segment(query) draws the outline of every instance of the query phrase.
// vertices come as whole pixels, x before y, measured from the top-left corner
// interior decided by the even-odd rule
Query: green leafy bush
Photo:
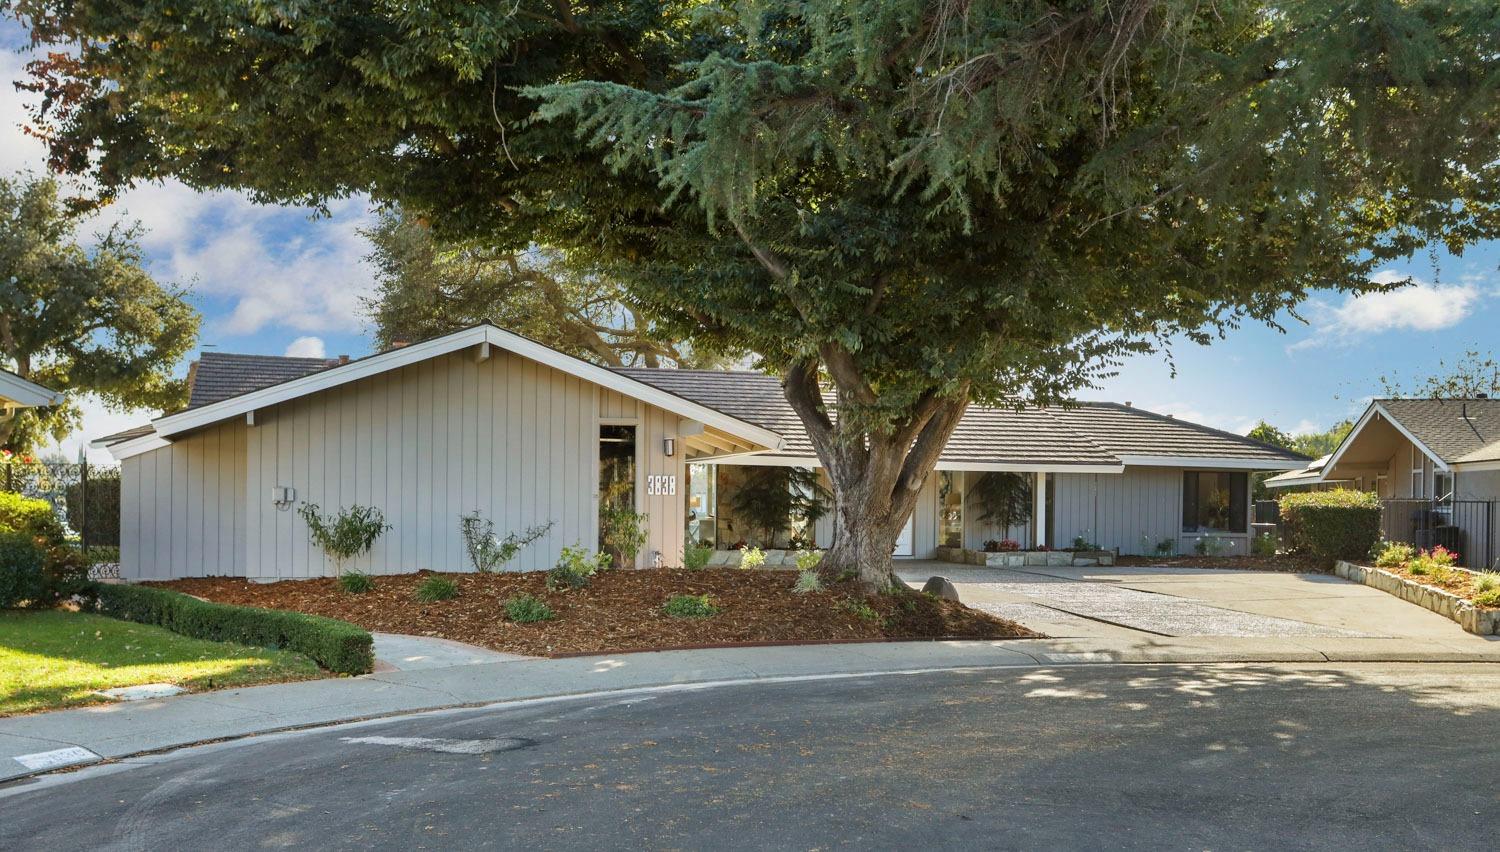
[[[551,590],[568,589],[577,589],[585,587],[596,572],[607,569],[611,562],[611,556],[606,553],[594,553],[576,544],[570,547],[565,546],[562,550],[557,563],[548,572],[546,578],[547,588]]]
[[[816,550],[804,550],[797,553],[795,557],[795,564],[798,570],[804,572],[813,570],[820,564],[823,557],[823,552]]]
[[[862,619],[869,621],[880,621],[882,616],[865,600],[851,597],[846,597],[840,601],[839,607],[858,616]]]
[[[378,508],[356,505],[340,509],[336,514],[324,515],[316,503],[305,503],[298,508],[298,513],[307,524],[312,541],[333,559],[338,570],[342,573],[346,562],[369,551],[380,536],[391,528]]]
[[[1500,608],[1500,588],[1498,588],[1476,594],[1473,597],[1473,602],[1480,606],[1490,608]]]
[[[0,491],[0,532],[9,531],[18,532],[40,540],[47,546],[62,545],[65,540],[65,531],[51,504],[45,500],[26,497],[15,493]]]
[[[478,573],[491,573],[502,569],[523,549],[543,537],[555,525],[552,521],[528,528],[519,533],[511,532],[502,539],[495,536],[493,522],[482,517],[477,508],[473,513],[460,516],[460,527],[470,561]]]
[[[1295,551],[1310,554],[1330,563],[1337,560],[1358,560],[1366,557],[1380,536],[1381,507],[1378,496],[1367,492],[1345,489],[1328,491],[1289,494],[1280,499],[1280,515],[1286,542]]]
[[[503,605],[508,620],[515,623],[533,623],[551,620],[555,617],[555,613],[544,601],[530,594],[523,594],[506,599]]]
[[[1377,545],[1374,551],[1375,555],[1374,562],[1377,567],[1388,568],[1404,568],[1416,557],[1416,551],[1411,545],[1399,542],[1385,542],[1381,545]]]
[[[720,613],[720,608],[715,605],[708,594],[699,595],[674,595],[664,604],[663,609],[666,614],[672,617],[683,618],[702,618],[711,617]]]
[[[101,614],[140,623],[157,625],[186,636],[214,641],[227,641],[258,647],[286,649],[307,655],[325,669],[342,674],[364,674],[373,668],[373,641],[370,633],[352,624],[323,617],[292,612],[211,603],[169,590],[136,585],[100,584],[93,591],[92,607]]]
[[[458,595],[458,587],[455,581],[449,578],[440,576],[429,576],[422,581],[416,589],[415,596],[418,601],[424,603],[432,603],[452,599]]]
[[[43,569],[45,558],[45,552],[32,535],[12,530],[0,530],[0,609],[14,608],[38,600],[44,593]]]
[[[1419,576],[1428,576],[1441,583],[1452,579],[1458,556],[1440,545],[1429,550],[1422,550],[1406,564],[1405,568],[1411,574]]]
[[[348,570],[338,575],[337,583],[341,590],[350,594],[362,594],[373,590],[376,584],[375,579],[368,574],[355,570]]]
[[[749,569],[758,568],[764,565],[765,561],[765,553],[758,547],[746,547],[742,549],[742,556],[740,564],[741,568]]]
[[[713,554],[713,546],[695,543],[689,540],[685,542],[683,559],[684,567],[691,570],[698,570],[706,567]]]
[[[1278,541],[1272,533],[1266,532],[1255,536],[1251,542],[1251,551],[1254,556],[1267,558],[1276,556],[1278,548]]]
[[[648,514],[638,513],[626,506],[613,503],[602,508],[600,517],[601,533],[601,542],[605,550],[612,558],[612,565],[623,567],[633,564],[638,553],[648,539],[647,521]]]

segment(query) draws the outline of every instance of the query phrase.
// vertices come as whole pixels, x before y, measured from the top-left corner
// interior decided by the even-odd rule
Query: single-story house
[[[312,543],[295,507],[309,501],[329,510],[356,504],[380,508],[392,528],[353,567],[372,573],[467,569],[458,516],[478,509],[502,534],[550,522],[553,526],[519,558],[530,568],[550,566],[564,545],[597,546],[601,493],[624,499],[647,515],[648,540],[637,564],[679,564],[687,537],[726,549],[745,534],[719,512],[735,482],[763,466],[817,467],[818,461],[776,378],[754,372],[604,368],[487,324],[351,361],[204,353],[193,367],[189,407],[97,442],[122,462],[122,575],[130,579],[222,575],[267,579],[329,575],[333,565]],[[1011,538],[1026,547],[1083,540],[1127,553],[1187,550],[1206,537],[1224,552],[1246,552],[1249,544],[1249,472],[1301,468],[1307,458],[1250,439],[1120,404],[1086,403],[1073,407],[1013,411],[971,406],[927,482],[896,555],[928,559],[941,543],[979,548],[986,539]],[[1005,475],[1026,486],[1025,519],[1004,530],[985,520],[969,495],[986,475]],[[801,535],[806,544],[826,546],[837,534],[835,519],[826,516]]]
[[[1383,532],[1388,539],[1429,547],[1438,543],[1457,551],[1469,567],[1493,567],[1500,558],[1500,399],[1480,398],[1373,399],[1335,452],[1302,468],[1266,479],[1267,488],[1321,488],[1335,485],[1375,492],[1384,501]]]
[[[0,369],[0,418],[10,417],[19,409],[33,407],[42,407],[61,404],[64,395],[41,386],[7,370]]]

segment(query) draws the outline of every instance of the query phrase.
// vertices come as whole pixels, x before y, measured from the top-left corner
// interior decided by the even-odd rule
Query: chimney
[[[1124,402],[1124,406],[1128,408],[1134,407],[1133,406],[1133,402],[1128,400]]]
[[[350,363],[350,356],[346,354],[340,354],[338,358],[339,365],[344,365]]]

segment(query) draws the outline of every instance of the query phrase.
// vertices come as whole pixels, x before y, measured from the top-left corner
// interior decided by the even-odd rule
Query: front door
[[[908,519],[897,539],[893,552],[893,556],[910,558],[914,556],[914,512]]]

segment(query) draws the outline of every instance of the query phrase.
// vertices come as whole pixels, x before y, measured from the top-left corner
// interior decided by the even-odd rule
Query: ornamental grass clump
[[[535,623],[552,620],[555,616],[555,612],[541,599],[529,594],[522,594],[510,598],[503,602],[503,606],[507,619],[514,623],[520,624]]]
[[[449,578],[440,576],[429,576],[420,583],[415,592],[415,599],[422,603],[433,603],[454,598],[458,595],[458,587],[455,581]]]

